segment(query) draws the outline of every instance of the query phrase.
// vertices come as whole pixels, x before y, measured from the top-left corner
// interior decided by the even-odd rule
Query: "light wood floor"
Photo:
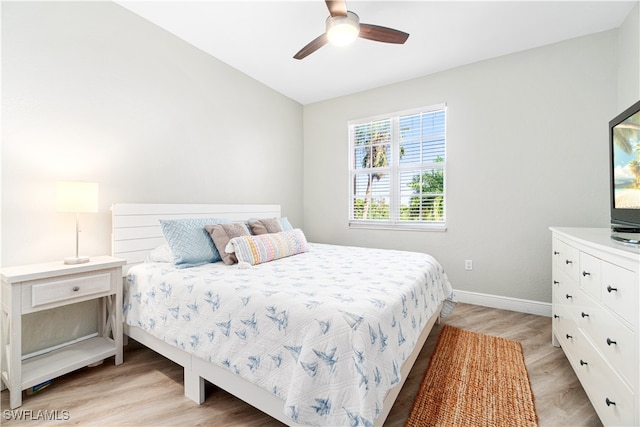
[[[34,395],[23,394],[22,416],[38,417],[38,410],[57,415],[58,421],[32,420],[17,421],[8,409],[8,391],[2,391],[0,423],[6,426],[63,425],[102,426],[167,426],[277,426],[282,424],[223,391],[212,386],[208,387],[206,401],[199,406],[183,396],[182,373],[180,367],[137,343],[131,341],[125,349],[125,364],[115,367],[111,357],[98,367],[83,369],[55,380],[52,386]],[[545,317],[463,304],[459,304],[449,317],[434,327],[384,426],[403,427],[444,323],[461,328],[516,340],[522,343],[534,395],[540,426],[602,426],[562,351],[551,345],[551,319]]]

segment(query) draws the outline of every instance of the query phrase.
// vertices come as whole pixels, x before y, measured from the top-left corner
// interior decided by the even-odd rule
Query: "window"
[[[445,229],[445,173],[446,163],[445,150],[446,134],[445,130],[446,106],[442,104],[392,115],[349,122],[350,178],[350,226],[441,229]]]

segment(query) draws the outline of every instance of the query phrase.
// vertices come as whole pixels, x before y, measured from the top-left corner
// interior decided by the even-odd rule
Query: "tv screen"
[[[618,231],[626,231],[636,233],[640,232],[640,101],[639,101],[612,120],[609,124],[610,130],[611,192],[611,217],[612,227],[624,229]]]

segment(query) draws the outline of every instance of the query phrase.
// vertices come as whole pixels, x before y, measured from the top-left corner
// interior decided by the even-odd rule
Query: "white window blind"
[[[350,226],[397,227],[445,229],[446,106],[442,104],[411,111],[391,114],[386,117],[371,118],[350,122],[349,127],[350,200],[349,221]]]

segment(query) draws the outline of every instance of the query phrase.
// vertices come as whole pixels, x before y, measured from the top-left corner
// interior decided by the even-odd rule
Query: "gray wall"
[[[473,64],[393,85],[306,106],[304,110],[304,224],[308,237],[316,241],[422,251],[432,254],[443,263],[454,289],[545,302],[551,301],[550,272],[550,226],[607,227],[609,219],[608,136],[607,122],[617,113],[618,82],[618,30],[613,30]],[[447,102],[447,232],[391,231],[347,229],[348,204],[347,124],[349,120]],[[464,259],[473,259],[473,271],[464,271]]]
[[[55,213],[55,182],[59,180],[86,180],[100,183],[100,214],[81,215],[81,252],[89,255],[110,254],[110,205],[115,202],[192,203],[278,203],[294,225],[302,225],[302,106],[199,50],[112,2],[2,2],[2,266],[61,259],[75,252],[75,216]]]

